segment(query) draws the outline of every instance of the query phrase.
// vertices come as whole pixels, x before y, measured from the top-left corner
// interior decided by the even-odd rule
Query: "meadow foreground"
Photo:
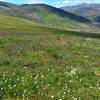
[[[36,27],[35,26],[34,31],[29,32],[21,31],[11,31],[3,33],[3,31],[0,32],[0,100],[85,100],[98,100],[100,99],[100,39],[88,37],[84,37],[71,34],[70,33],[72,32],[62,31],[57,30],[53,29]]]

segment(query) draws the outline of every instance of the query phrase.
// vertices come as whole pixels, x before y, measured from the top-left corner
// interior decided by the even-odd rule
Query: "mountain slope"
[[[76,15],[65,11],[58,8],[53,7],[45,4],[32,4],[16,5],[10,4],[8,3],[0,2],[0,15],[7,15],[12,16],[19,17],[31,20],[35,22],[41,23],[47,26],[52,27],[63,29],[71,29],[85,31],[89,29],[90,31],[91,29],[88,23],[91,23],[90,20],[87,19],[83,17],[79,16]]]
[[[0,15],[0,29],[31,29],[35,26],[40,26],[38,24],[34,23],[33,22],[26,19],[19,18],[15,17],[8,16]]]
[[[72,13],[86,17],[89,19],[91,19],[91,20],[96,22],[100,22],[99,19],[100,21],[100,4],[80,4],[82,5],[70,6],[62,7],[63,10],[68,11]]]
[[[58,8],[53,7],[45,4],[25,4],[18,7],[21,7],[22,10],[28,13],[31,13],[32,15],[32,13],[42,12],[43,14],[44,10],[46,14],[46,12],[49,13],[53,13],[59,16],[59,17],[68,18],[72,20],[79,21],[79,22],[83,22],[86,23],[84,22],[89,23],[90,21],[89,20],[81,16],[78,16],[74,14],[67,12],[64,11]],[[33,11],[34,11],[35,12],[33,12]]]

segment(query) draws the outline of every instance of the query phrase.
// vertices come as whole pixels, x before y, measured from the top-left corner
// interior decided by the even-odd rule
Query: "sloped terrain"
[[[24,19],[15,17],[7,16],[0,15],[0,29],[4,29],[2,28],[7,29],[17,29],[18,27],[19,31],[21,29],[32,29],[33,26],[35,26],[39,25],[31,21]]]
[[[63,10],[68,11],[75,14],[80,15],[92,20],[92,21],[99,22],[100,22],[99,20],[100,20],[99,16],[100,18],[100,4],[82,4],[80,5],[73,6],[67,7],[62,7]]]
[[[89,28],[91,27],[90,23],[91,24],[90,20],[87,19],[81,16],[78,16],[74,14],[67,12],[64,11],[58,8],[53,7],[45,4],[29,4],[19,5],[15,5],[3,2],[1,2],[0,5],[0,15],[2,15],[13,16],[22,18],[31,20],[32,21],[42,24],[49,27],[53,27],[63,29],[71,29],[83,31],[88,31],[86,30],[94,31],[98,29],[95,29],[95,25],[94,27],[92,24],[93,28]]]

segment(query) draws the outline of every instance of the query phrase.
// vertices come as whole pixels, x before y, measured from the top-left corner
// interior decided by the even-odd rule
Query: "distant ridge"
[[[13,4],[8,2],[4,2],[0,1],[0,6],[10,7],[15,6],[17,6],[17,4]]]
[[[62,9],[69,12],[79,15],[80,15],[89,19],[92,21],[96,22],[100,22],[100,4],[83,4],[85,3],[82,4],[73,6],[69,6],[61,7],[61,9]]]
[[[47,10],[50,12],[57,14],[58,16],[66,18],[66,17],[72,19],[70,20],[80,21],[78,22],[83,22],[87,23],[91,21],[81,16],[78,16],[69,12],[65,12],[64,10],[54,7],[51,6],[46,4],[27,4],[17,5],[10,3],[4,2],[0,2],[0,6],[2,6],[7,7],[11,9],[14,16],[14,12],[15,13],[19,12],[19,14],[21,10],[22,13],[26,13],[24,12],[28,13],[24,10],[33,9],[33,11],[36,10],[42,10],[38,8],[41,8]]]
[[[78,16],[72,13],[64,11],[64,10],[54,7],[51,6],[46,4],[22,4],[24,5],[20,5],[20,7],[25,7],[23,8],[27,7],[26,8],[30,7],[28,8],[33,7],[31,8],[39,10],[39,7],[41,7],[48,10],[48,11],[56,14],[62,17],[67,17],[73,20],[75,20],[81,22],[86,22],[87,23],[91,21],[81,16]]]

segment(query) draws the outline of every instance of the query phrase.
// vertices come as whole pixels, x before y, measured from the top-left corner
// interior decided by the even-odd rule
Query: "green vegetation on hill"
[[[82,29],[80,30],[85,30],[90,28],[89,25],[87,25],[83,23],[73,20],[72,20],[69,18],[67,18],[61,17],[56,14],[52,12],[46,11],[48,10],[42,9],[41,11],[37,11],[36,13],[39,17],[40,15],[41,20],[43,20],[44,24],[49,26],[52,27],[63,29],[68,29],[79,30]],[[45,12],[43,11],[45,10]]]
[[[9,28],[14,29],[32,29],[32,28],[34,25],[34,23],[36,27],[37,24],[31,21],[24,19],[15,17],[7,16],[0,15],[0,28],[3,29],[3,28],[6,29],[11,29]]]
[[[29,5],[27,4],[18,6],[18,5],[11,4],[3,2],[0,2],[0,15],[9,16],[13,16],[26,19],[30,20],[35,22],[49,27],[53,27],[61,29],[72,29],[82,31],[97,31],[99,30],[96,26],[91,23],[90,22],[87,18],[79,16],[78,16],[75,14],[73,14],[57,8],[44,4],[29,4]],[[91,27],[92,25],[92,29]],[[88,23],[90,24],[87,24]]]
[[[10,30],[14,29],[15,31],[15,29],[21,31],[19,30],[28,31],[37,30],[35,31],[39,30],[41,33],[41,29],[42,31],[45,30],[45,31],[49,29],[49,31],[52,31],[52,28],[49,28],[47,27],[48,25],[47,26],[43,24],[37,23],[33,21],[31,21],[27,19],[20,18],[9,16],[0,15],[0,30],[5,29],[5,31],[8,29],[12,29]],[[51,17],[52,19],[57,17],[57,16],[50,14],[50,16],[45,16],[46,12],[45,14],[41,13],[40,12],[40,16],[44,17],[45,20],[48,20],[49,23],[54,23],[52,27],[58,32],[62,30],[56,28],[58,27],[55,27],[55,23],[60,25],[57,25],[60,27],[61,26],[65,27],[67,25],[68,31],[74,24],[75,27],[73,28],[78,27],[79,27],[79,29],[81,28],[80,27],[78,23],[72,21],[71,23],[71,21],[69,22],[64,21],[64,20],[65,19],[61,19],[59,18],[54,21],[55,22],[50,22],[53,21],[49,18]],[[89,35],[90,33],[88,31],[92,31],[90,30],[89,29],[89,28],[85,26],[82,24],[80,24],[84,26],[82,27],[84,27],[82,30],[75,29],[71,29],[73,32],[76,31],[86,31],[83,29],[86,28],[85,29],[88,28],[87,30],[88,33]],[[81,32],[75,32],[77,34],[78,33],[78,35],[83,35],[79,33]],[[95,31],[95,30],[93,26],[90,27]],[[100,35],[97,35],[99,34],[95,35],[96,37]],[[61,23],[59,21],[59,20],[63,22]],[[64,22],[66,22],[67,23],[65,26],[65,23]],[[48,24],[47,22],[46,24]]]

